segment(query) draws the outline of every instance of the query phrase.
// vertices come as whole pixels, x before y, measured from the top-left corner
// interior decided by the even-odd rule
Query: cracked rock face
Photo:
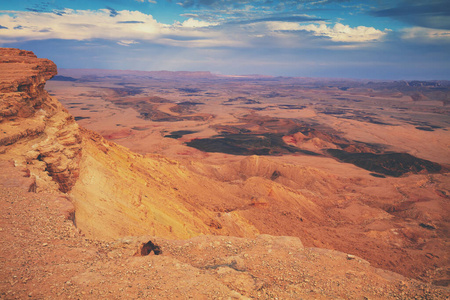
[[[52,98],[44,89],[45,82],[57,74],[57,69],[55,64],[49,60],[37,58],[32,52],[15,49],[0,48],[0,153],[4,154],[17,164],[27,166],[33,174],[43,181],[41,186],[52,185],[48,181],[52,180],[58,184],[59,189],[63,192],[69,192],[78,177],[78,166],[81,155],[81,138],[77,124],[74,120],[56,99]]]

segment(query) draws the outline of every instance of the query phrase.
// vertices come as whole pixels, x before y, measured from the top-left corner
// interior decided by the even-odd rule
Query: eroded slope
[[[2,173],[0,184],[0,244],[2,256],[0,260],[0,297],[7,299],[42,298],[118,299],[131,298],[165,299],[172,298],[187,299],[191,298],[200,299],[224,298],[233,299],[299,299],[361,298],[380,299],[446,299],[449,295],[448,290],[419,282],[388,271],[377,269],[361,258],[335,251],[304,247],[298,238],[261,235],[253,239],[218,236],[202,236],[187,240],[171,240],[151,236],[139,237],[127,237],[111,242],[105,242],[88,239],[79,233],[70,219],[73,207],[65,195],[28,192],[29,187],[33,182],[26,173],[9,163],[0,162]],[[143,244],[151,244],[158,247],[157,256],[153,250],[145,256],[141,256]]]

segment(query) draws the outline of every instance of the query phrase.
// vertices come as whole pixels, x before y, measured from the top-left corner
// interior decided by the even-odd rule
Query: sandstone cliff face
[[[45,82],[57,74],[57,69],[55,64],[49,60],[37,58],[32,52],[15,49],[1,49],[0,50],[0,152],[17,164],[27,166],[32,174],[37,177],[41,188],[52,186],[50,179],[57,183],[60,190],[67,193],[74,184],[78,176],[78,166],[81,155],[81,137],[79,133],[78,126],[71,115],[67,112],[57,100],[53,98],[44,90]]]

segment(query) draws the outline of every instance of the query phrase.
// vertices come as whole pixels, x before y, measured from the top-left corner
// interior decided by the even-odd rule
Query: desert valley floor
[[[255,214],[264,232],[276,235],[296,235],[307,245],[330,248],[362,256],[379,266],[419,278],[429,271],[431,261],[448,262],[449,182],[447,169],[450,164],[450,107],[450,86],[448,82],[389,82],[250,76],[220,76],[205,72],[145,72],[90,70],[60,70],[60,75],[48,83],[47,88],[69,111],[82,127],[93,130],[106,138],[141,154],[158,154],[181,162],[194,171],[236,185],[244,184],[259,175],[290,188],[299,189],[320,200],[326,208],[328,215],[320,215],[307,206],[301,211],[263,183],[255,182],[245,191],[249,204],[207,203],[221,211],[241,210],[246,214]],[[298,166],[321,170],[304,178],[300,179]],[[271,209],[281,210],[281,216],[271,215]],[[276,222],[266,222],[271,217],[277,218]]]

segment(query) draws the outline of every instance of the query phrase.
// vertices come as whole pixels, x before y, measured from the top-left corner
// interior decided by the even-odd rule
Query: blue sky
[[[17,0],[0,3],[0,47],[16,47],[34,51],[38,56],[52,59],[61,68],[101,68],[105,69],[210,71],[223,74],[261,74],[281,76],[363,78],[370,79],[450,79],[450,7],[447,0],[385,0],[363,1],[341,0],[259,0],[255,1],[237,0],[53,0],[46,1],[27,0]]]

